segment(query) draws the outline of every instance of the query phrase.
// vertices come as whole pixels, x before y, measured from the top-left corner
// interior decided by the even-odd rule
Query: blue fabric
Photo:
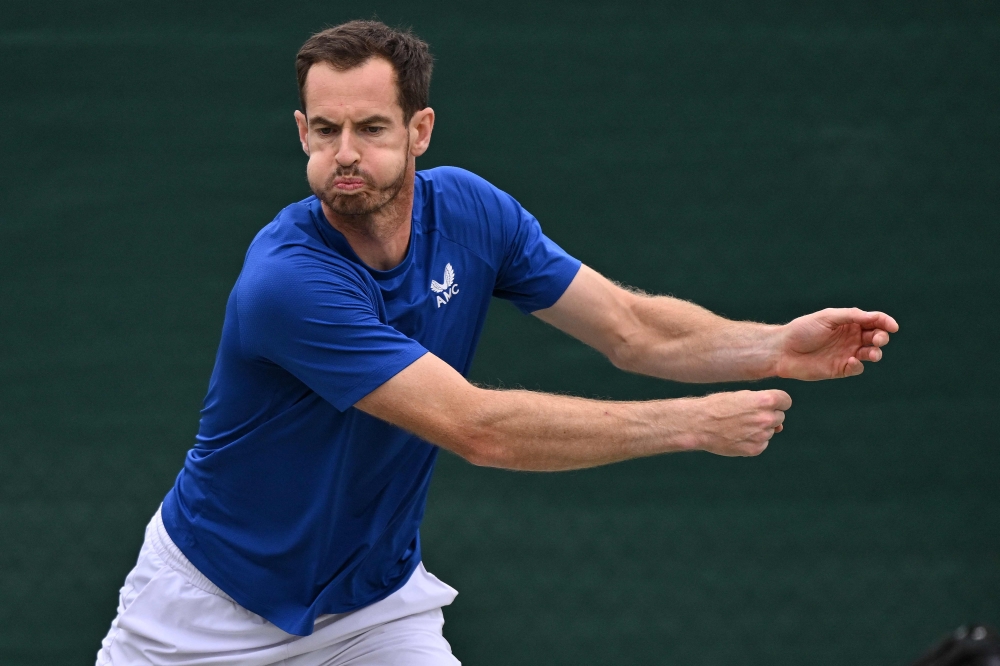
[[[514,199],[469,172],[451,167],[416,173],[411,240],[406,259],[390,271],[376,271],[363,264],[340,233],[327,222],[315,196],[285,208],[253,241],[227,305],[223,332],[195,444],[163,505],[162,516],[169,535],[196,567],[237,602],[292,634],[309,635],[318,614],[348,612],[382,599],[403,585],[420,561],[419,527],[438,448],[354,408],[353,404],[427,352],[433,353],[466,375],[493,295],[510,300],[525,313],[552,306],[569,285],[581,265],[544,236],[539,225]]]

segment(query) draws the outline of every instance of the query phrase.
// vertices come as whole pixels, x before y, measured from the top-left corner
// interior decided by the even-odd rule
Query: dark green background
[[[293,125],[295,50],[313,30],[350,18],[372,16],[414,26],[438,57],[431,99],[439,121],[424,167],[450,163],[473,170],[516,196],[566,249],[615,280],[696,301],[730,317],[781,322],[824,306],[856,305],[891,312],[902,325],[883,362],[856,379],[814,384],[768,381],[793,393],[787,428],[760,459],[730,460],[693,453],[568,474],[538,475],[478,469],[446,454],[437,472],[423,533],[427,566],[462,592],[447,614],[446,635],[466,664],[906,664],[952,627],[975,619],[1000,624],[1000,513],[996,405],[1000,150],[1000,7],[994,2],[551,3],[535,0],[509,3],[258,3],[5,2],[0,14],[0,664],[90,664],[114,613],[117,590],[136,556],[145,523],[170,485],[194,436],[228,294],[250,239],[283,205],[308,195]],[[666,397],[714,391],[625,375],[588,349],[499,302],[490,317],[473,374],[476,381],[618,399]]]

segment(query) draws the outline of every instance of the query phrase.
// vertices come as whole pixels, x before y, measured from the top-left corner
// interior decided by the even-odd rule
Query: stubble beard
[[[404,159],[402,167],[397,177],[385,186],[379,186],[371,175],[354,165],[350,167],[338,167],[326,180],[320,191],[313,187],[314,194],[333,212],[339,215],[357,218],[369,217],[378,212],[394,201],[401,191],[406,181],[408,162]],[[353,194],[335,193],[334,180],[339,177],[348,177],[361,178],[365,184],[363,191]],[[409,139],[404,154],[409,154]]]

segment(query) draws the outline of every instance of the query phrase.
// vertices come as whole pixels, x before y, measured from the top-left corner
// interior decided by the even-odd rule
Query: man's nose
[[[360,154],[355,146],[350,132],[342,131],[338,148],[335,159],[340,166],[346,167],[357,163],[360,159]]]

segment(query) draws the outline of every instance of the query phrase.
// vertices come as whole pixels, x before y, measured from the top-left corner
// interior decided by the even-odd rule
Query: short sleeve
[[[272,263],[268,270],[241,276],[237,289],[240,342],[244,353],[275,364],[286,370],[340,411],[344,411],[426,353],[424,347],[385,323],[385,315],[361,278],[342,267],[299,257],[276,267]]]
[[[559,246],[543,234],[540,223],[514,199],[497,190],[503,226],[503,254],[494,289],[493,295],[510,301],[523,312],[529,313],[552,306],[563,294],[580,269],[581,262],[568,254]]]

